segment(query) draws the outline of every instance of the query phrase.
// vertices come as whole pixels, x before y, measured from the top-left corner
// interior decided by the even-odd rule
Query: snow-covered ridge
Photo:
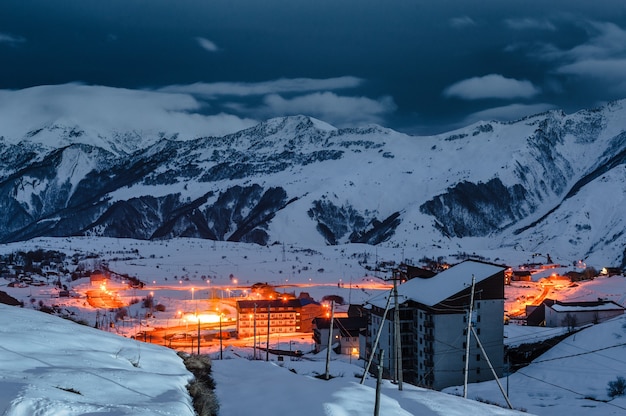
[[[528,250],[551,253],[565,263],[590,257],[606,264],[626,266],[622,248],[626,243],[626,225],[620,209],[625,198],[626,111],[622,100],[597,109],[567,115],[560,111],[550,111],[510,123],[482,122],[445,134],[418,138],[377,126],[338,129],[306,116],[275,118],[228,135],[191,135],[173,131],[145,134],[141,128],[150,114],[143,114],[136,126],[106,126],[106,117],[83,125],[75,118],[73,127],[40,129],[17,141],[0,131],[1,161],[0,204],[8,215],[0,224],[0,241],[16,241],[38,236],[95,235],[146,239],[181,237],[195,237],[266,244],[298,242],[311,245],[354,243],[415,247],[427,253],[522,246]],[[185,103],[173,103],[176,108],[185,108]]]

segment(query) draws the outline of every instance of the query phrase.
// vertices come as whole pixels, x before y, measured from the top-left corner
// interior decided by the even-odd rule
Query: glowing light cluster
[[[220,314],[216,313],[203,313],[193,314],[189,313],[184,316],[184,320],[188,322],[198,323],[198,319],[202,323],[218,323],[220,320]]]

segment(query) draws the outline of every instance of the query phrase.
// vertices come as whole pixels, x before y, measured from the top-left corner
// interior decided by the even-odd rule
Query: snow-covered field
[[[362,385],[357,375],[362,374],[362,369],[333,355],[330,367],[331,379],[327,381],[314,377],[319,374],[325,374],[325,352],[300,361],[269,362],[245,360],[237,357],[213,362],[214,377],[217,384],[217,393],[223,415],[242,415],[253,414],[261,416],[270,415],[326,416],[373,415],[375,403],[375,380],[369,379]],[[403,391],[389,381],[384,381],[381,390],[380,415],[407,416],[411,415],[430,416],[496,415],[516,415],[525,414],[430,390],[420,388],[403,383]]]
[[[147,283],[143,289],[118,289],[116,293],[126,301],[153,294],[156,302],[164,305],[167,310],[155,314],[149,326],[166,326],[181,318],[179,312],[188,312],[209,307],[209,298],[225,299],[246,296],[251,285],[258,282],[265,282],[277,286],[279,292],[309,293],[317,301],[328,295],[342,296],[346,303],[362,304],[390,284],[384,280],[392,276],[389,270],[375,271],[377,263],[399,264],[402,260],[419,266],[422,255],[404,248],[375,247],[359,244],[338,246],[300,247],[293,245],[260,246],[251,244],[220,242],[196,239],[178,239],[163,241],[143,241],[127,239],[74,237],[76,238],[41,238],[23,242],[0,245],[0,254],[40,249],[61,251],[71,256],[76,253],[91,257],[80,262],[88,270],[98,269],[100,263],[105,263],[113,271],[135,277]],[[593,301],[604,297],[626,306],[626,278],[615,276],[610,278],[605,277],[575,285],[554,285],[547,297],[559,300]],[[83,308],[85,298],[59,298],[56,289],[50,286],[43,287],[7,288],[8,281],[0,280],[0,289],[36,307],[40,302],[59,305],[77,314],[88,322],[95,322],[96,310]],[[543,288],[540,281],[514,283],[505,289],[507,311],[520,310],[539,297]],[[502,253],[486,252],[480,253],[486,260],[515,266],[532,260],[532,253],[513,250]],[[83,295],[89,279],[80,279],[74,282],[67,279],[62,282]],[[452,256],[443,260],[453,263],[460,261]],[[139,311],[131,309],[131,317]],[[573,268],[561,268],[562,273]],[[123,325],[115,331],[124,331]]]
[[[41,416],[74,415],[193,415],[184,387],[190,375],[174,352],[168,349],[116,336],[55,317],[23,308],[0,305],[0,411],[7,416],[37,415]],[[522,414],[584,416],[625,414],[626,400],[621,397],[605,403],[607,382],[626,372],[625,350],[626,319],[620,318],[580,332],[508,378],[508,390],[515,409],[526,409],[528,413],[514,412],[447,394],[418,388],[405,383],[402,390],[387,380],[382,385],[381,414],[394,416],[417,415],[433,416]],[[279,361],[272,355],[269,362],[247,360],[250,350],[230,347],[224,351],[224,359],[212,362],[221,415],[283,415],[315,416],[372,415],[375,398],[375,381],[369,377],[362,386],[356,376],[361,374],[363,363],[332,354],[330,366],[331,381],[324,381],[314,377],[325,372],[325,354],[309,355],[298,361]],[[469,398],[505,404],[494,381],[469,386]],[[451,388],[448,392],[459,393],[460,389]]]
[[[115,336],[42,313],[0,304],[0,413],[7,416],[152,415],[184,416],[194,414],[184,386],[191,376],[173,350]],[[253,361],[235,356],[235,350],[228,350],[223,361],[213,361],[216,391],[221,407],[220,414],[226,416],[249,415],[297,415],[301,416],[338,415],[372,415],[376,393],[371,380],[362,386],[354,376],[360,369],[356,366],[335,359],[332,363],[330,382],[311,377],[315,372],[323,374],[325,365],[322,357],[314,357],[310,360],[277,362]],[[404,415],[444,416],[468,414],[493,415],[513,415],[518,413],[437,392],[420,389],[407,385],[401,394],[391,383],[385,381],[381,402],[381,415]]]
[[[28,309],[44,304],[57,304],[92,324],[98,313],[86,307],[84,298],[59,298],[52,286],[15,288],[7,287],[8,281],[0,279],[0,289],[25,302],[25,309],[0,306],[0,411],[9,416],[35,415],[134,414],[193,414],[184,387],[190,375],[173,351],[83,326]],[[188,239],[157,242],[96,238],[47,238],[0,246],[0,254],[39,249],[98,254],[82,262],[89,268],[105,261],[111,269],[147,281],[147,288],[120,290],[121,297],[142,297],[153,291],[156,302],[167,306],[147,323],[152,326],[164,326],[178,318],[177,311],[209,306],[208,297],[245,296],[245,288],[256,282],[269,282],[286,291],[306,291],[317,300],[334,293],[353,303],[363,303],[379,290],[371,285],[384,283],[385,273],[371,269],[377,262],[405,259],[419,263],[418,255],[404,250],[357,245],[311,248],[278,245],[268,247]],[[333,355],[330,382],[313,377],[324,372],[324,357],[307,354],[302,361],[279,361],[270,354],[270,362],[247,360],[253,355],[249,346],[231,341],[224,343],[224,361],[214,361],[214,372],[223,415],[253,414],[344,415],[372,415],[374,399],[374,379],[360,386],[355,375],[362,371],[363,361]],[[508,378],[509,390],[514,407],[537,415],[564,416],[626,414],[626,404],[622,397],[607,402],[606,383],[626,373],[626,319],[620,318],[583,330]],[[453,415],[470,414],[501,415],[509,411],[404,384],[402,393],[392,383],[384,382],[381,415]],[[553,286],[549,297],[561,300],[595,300],[600,297],[625,304],[626,278],[615,275],[573,285]],[[506,288],[507,310],[519,308],[541,294],[541,282],[517,282]],[[512,346],[560,334],[563,330],[506,325],[505,342]],[[470,397],[505,404],[495,382],[470,385]],[[517,252],[518,257],[490,256],[514,265],[527,261],[531,254]],[[310,351],[310,338],[296,336],[294,348]],[[203,346],[202,352],[218,358],[216,343]],[[78,293],[85,281],[62,280]],[[122,336],[136,330],[117,324],[116,329]]]

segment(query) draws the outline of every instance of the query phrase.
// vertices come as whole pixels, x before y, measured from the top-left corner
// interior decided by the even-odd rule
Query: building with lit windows
[[[332,344],[335,352],[341,354],[359,356],[359,335],[367,326],[367,319],[364,317],[337,317],[333,319],[333,327]],[[327,348],[329,342],[330,318],[324,317],[320,317],[313,320],[313,339],[315,343],[315,351],[319,352]]]
[[[432,277],[416,277],[398,286],[398,296],[400,324],[402,379],[406,382],[439,390],[449,386],[463,385],[466,362],[467,321],[472,288],[472,276],[475,283],[474,291],[473,326],[484,348],[498,375],[502,373],[504,354],[503,331],[505,266],[467,260]],[[393,324],[395,303],[391,291],[370,299],[367,304],[370,312],[367,330],[362,340],[362,358],[366,359],[371,353],[376,335],[382,325],[382,331],[374,360],[377,364],[378,350],[384,350],[383,372],[387,377],[395,378],[396,371]],[[493,374],[473,335],[470,338],[468,370],[468,381],[473,383],[493,379]],[[388,296],[392,296],[389,310],[383,319]]]
[[[267,335],[268,331],[268,317],[270,334],[275,334],[299,332],[312,332],[312,322],[314,318],[323,315],[323,309],[320,304],[309,299],[298,299],[246,300],[237,300],[237,330],[239,338],[253,337],[256,329],[256,336]]]

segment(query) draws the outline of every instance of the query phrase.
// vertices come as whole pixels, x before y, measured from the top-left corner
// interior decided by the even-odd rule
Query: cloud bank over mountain
[[[114,126],[117,131],[158,132],[177,134],[182,138],[194,138],[213,135],[219,136],[237,131],[253,125],[256,121],[243,117],[223,113],[207,115],[202,113],[203,104],[189,94],[157,92],[75,84],[35,87],[16,91],[0,90],[0,124],[2,128],[1,136],[14,140],[23,138],[34,128],[43,128],[55,123],[86,125],[96,131]]]
[[[11,62],[0,67],[0,90],[15,90],[44,85],[63,85],[71,83],[146,91],[175,92],[191,95],[201,106],[200,114],[225,119],[261,119],[303,112],[340,126],[376,123],[410,134],[428,135],[463,127],[478,114],[508,121],[511,108],[560,108],[569,113],[626,97],[626,14],[624,3],[619,0],[527,2],[485,1],[479,9],[462,0],[424,4],[395,0],[384,3],[351,1],[298,3],[298,8],[281,0],[260,4],[254,0],[201,2],[193,1],[176,4],[174,17],[172,2],[153,0],[148,8],[118,0],[110,1],[106,9],[80,0],[67,0],[62,11],[47,0],[31,0],[27,2],[0,2],[0,62]]]

